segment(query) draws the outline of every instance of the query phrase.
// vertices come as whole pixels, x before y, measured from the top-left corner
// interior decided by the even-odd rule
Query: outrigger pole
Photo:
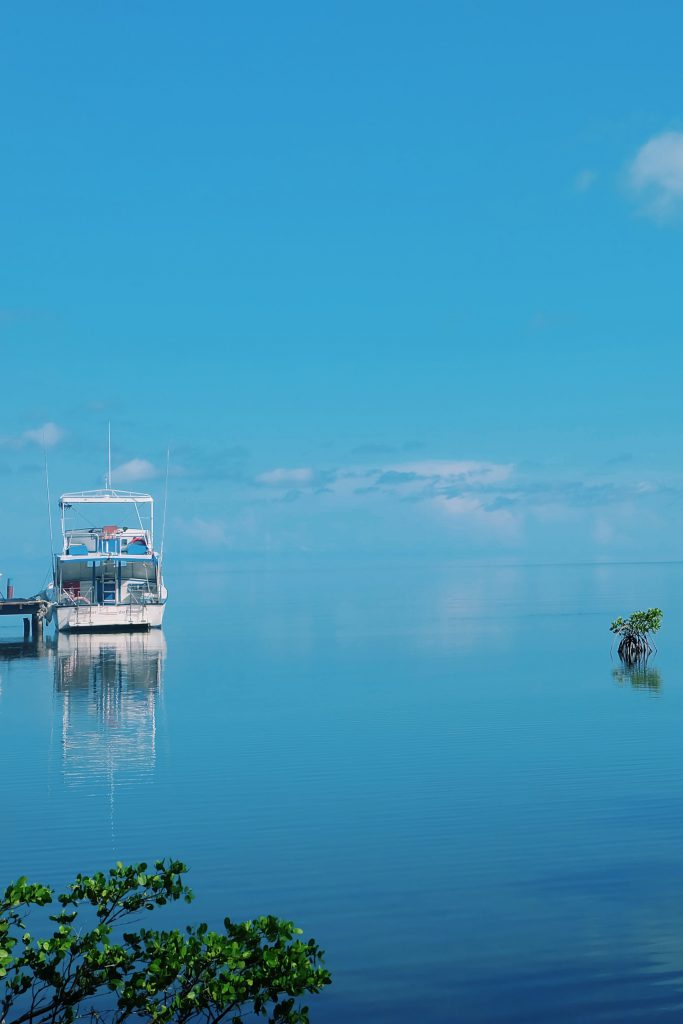
[[[106,488],[108,490],[110,490],[112,486],[111,479],[111,423],[109,420],[108,425],[108,472]]]
[[[162,533],[159,562],[161,566],[163,559],[165,536],[166,518],[169,474],[170,454],[170,448],[167,448],[167,456],[165,481],[164,502],[162,528]]]
[[[51,556],[51,562],[54,556],[53,524],[52,519],[52,513],[50,497],[47,449],[45,441],[44,432],[43,434],[44,461],[45,467],[46,495],[47,501],[50,538]]]

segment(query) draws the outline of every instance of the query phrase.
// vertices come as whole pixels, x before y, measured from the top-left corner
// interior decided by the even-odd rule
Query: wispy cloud
[[[205,547],[229,547],[233,545],[234,539],[226,522],[218,518],[212,518],[194,517],[189,524],[190,533]]]
[[[683,505],[683,478],[664,479],[645,471],[636,461],[619,462],[576,473],[555,464],[519,464],[460,458],[382,458],[375,452],[374,464],[358,460],[335,465],[300,464],[267,466],[229,481],[222,477],[220,491],[207,489],[207,508],[194,524],[199,545],[241,551],[415,550],[467,557],[525,557],[525,552],[560,558],[621,555],[646,524],[655,533],[661,526],[662,509],[670,520]],[[140,459],[127,464],[127,480],[160,474],[152,464]]]
[[[185,446],[176,446],[171,455],[171,475],[202,480],[240,481],[246,477],[246,468],[250,453],[243,445],[223,446],[207,449],[197,446]]]
[[[280,467],[260,473],[254,479],[256,486],[266,486],[281,497],[284,493],[291,497],[292,491],[306,490],[341,496],[362,492],[397,493],[401,497],[415,499],[464,490],[474,487],[489,487],[508,478],[513,466],[470,460],[423,460],[383,463],[374,467],[352,465],[332,468],[318,468],[308,467],[286,468]]]
[[[628,183],[633,192],[644,202],[643,211],[656,219],[663,220],[669,218],[681,210],[683,202],[683,132],[670,131],[654,136],[643,145],[627,167]]]
[[[488,492],[497,485],[508,479],[513,471],[513,465],[467,460],[432,460],[424,459],[386,464],[373,470],[351,468],[339,471],[337,477],[339,483],[338,490],[352,484],[355,493],[392,495],[403,501],[427,501],[439,498],[447,499],[462,496],[474,491]]]
[[[282,487],[288,487],[308,484],[312,482],[315,473],[311,467],[299,467],[297,468],[277,468],[260,474],[255,478],[257,483],[269,486]]]
[[[575,534],[605,540],[606,533],[594,526],[611,518],[629,528],[636,515],[652,515],[662,501],[683,501],[683,486],[638,476],[622,467],[603,467],[603,472],[588,479],[540,466],[517,467],[510,463],[462,459],[419,459],[381,462],[372,467],[354,464],[322,468],[274,469],[261,473],[243,495],[259,520],[273,529],[273,513],[267,507],[278,505],[277,518],[291,529],[317,531],[319,538],[343,522],[364,522],[361,543],[387,544],[401,536],[410,543],[436,546],[440,543],[479,550],[519,551],[539,529],[548,538],[570,525]],[[286,516],[283,508],[296,501],[297,515],[296,528]]]
[[[27,430],[23,436],[27,442],[53,447],[66,437],[66,432],[60,427],[52,421],[48,421],[38,428]]]
[[[351,456],[364,457],[369,456],[376,457],[389,455],[395,453],[396,450],[394,446],[382,443],[369,442],[357,446],[351,450]]]
[[[159,475],[156,467],[149,460],[138,458],[134,458],[116,467],[112,471],[112,483],[129,483],[151,479]]]
[[[594,184],[597,179],[597,172],[590,169],[583,169],[575,176],[574,185],[575,190],[582,193],[588,191]]]
[[[468,486],[495,483],[509,478],[514,466],[510,464],[500,464],[480,461],[462,460],[423,460],[404,462],[387,467],[383,472],[391,472],[411,475],[420,480],[429,480],[439,483],[460,483]]]
[[[48,421],[40,426],[26,430],[22,434],[13,436],[9,435],[0,437],[0,445],[9,448],[21,448],[31,444],[48,447],[53,447],[61,442],[68,435],[65,430],[52,421]]]

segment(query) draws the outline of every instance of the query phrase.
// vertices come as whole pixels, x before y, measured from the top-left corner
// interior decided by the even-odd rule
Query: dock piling
[[[0,598],[0,616],[9,615],[22,615],[23,621],[24,636],[27,640],[31,633],[34,640],[42,638],[45,622],[51,603],[39,595],[29,598]]]

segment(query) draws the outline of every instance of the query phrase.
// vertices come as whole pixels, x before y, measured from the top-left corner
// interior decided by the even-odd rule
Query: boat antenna
[[[47,449],[44,432],[43,434],[43,442],[44,456],[45,472],[46,492],[50,537],[51,559],[52,559],[54,552],[53,527],[51,503],[50,498],[49,479],[48,466]]]
[[[111,423],[109,420],[108,425],[108,467],[107,486],[107,490],[111,490]]]
[[[167,448],[166,472],[165,477],[164,505],[163,509],[162,532],[162,536],[160,550],[160,564],[163,560],[164,545],[165,539],[166,517],[168,492],[169,469],[170,457],[170,448]]]

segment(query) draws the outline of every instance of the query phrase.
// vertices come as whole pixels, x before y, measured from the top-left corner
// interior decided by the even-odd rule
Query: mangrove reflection
[[[660,670],[648,665],[646,661],[641,661],[631,665],[624,665],[613,670],[612,675],[616,682],[622,686],[629,684],[634,688],[646,690],[655,695],[659,694],[662,684]]]
[[[86,782],[94,776],[134,774],[137,779],[154,768],[158,704],[162,693],[165,640],[161,630],[153,630],[148,633],[113,634],[59,634],[54,659],[54,689],[61,720],[63,764],[65,777],[73,782]]]

